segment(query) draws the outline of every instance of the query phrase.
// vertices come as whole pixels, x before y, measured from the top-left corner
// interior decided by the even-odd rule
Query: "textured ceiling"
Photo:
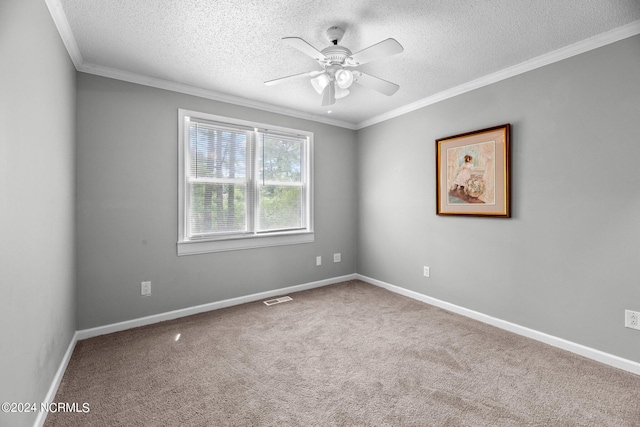
[[[640,0],[376,0],[327,1],[319,0],[46,0],[78,70],[128,79],[202,90],[218,99],[298,114],[324,121],[337,121],[353,127],[469,82],[623,26],[637,28],[640,18]],[[321,68],[314,60],[284,43],[282,37],[301,37],[319,50],[327,46],[326,29],[335,25],[342,26],[346,32],[340,44],[355,52],[388,38],[395,38],[406,49],[402,53],[362,65],[360,70],[401,85],[391,98],[361,86],[354,87],[348,97],[338,100],[329,113],[306,78],[266,87],[264,81]]]

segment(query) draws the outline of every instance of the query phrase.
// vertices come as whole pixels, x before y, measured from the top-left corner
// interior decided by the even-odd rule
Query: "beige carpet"
[[[45,426],[617,426],[640,426],[640,377],[357,281],[352,281],[292,294],[293,301],[268,307],[260,301],[78,342],[55,401],[89,403],[90,412],[49,414]]]

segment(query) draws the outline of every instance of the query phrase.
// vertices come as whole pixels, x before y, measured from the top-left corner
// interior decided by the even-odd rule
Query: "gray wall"
[[[506,80],[358,131],[359,193],[358,273],[634,361],[640,362],[640,332],[623,327],[624,309],[640,310],[640,282],[637,271],[640,260],[640,226],[638,219],[640,204],[640,35]],[[502,219],[435,216],[435,139],[505,123],[512,123],[513,219]],[[422,277],[423,265],[431,266],[431,279]]]
[[[2,0],[0,4],[0,305],[0,324],[2,328],[0,348],[0,402],[42,402],[72,338],[75,329],[74,226],[75,71],[49,13],[44,1]],[[36,414],[6,414],[0,411],[0,426],[33,425]]]
[[[201,304],[353,273],[355,272],[639,362],[640,344],[638,332],[622,327],[624,308],[640,310],[640,288],[634,266],[639,264],[640,175],[635,168],[640,151],[640,37],[631,38],[355,132],[341,128],[85,74],[76,74],[43,1],[4,0],[0,4],[0,187],[2,193],[0,215],[0,324],[4,325],[0,369],[0,401],[42,402],[74,331]],[[177,108],[185,108],[315,132],[315,170],[316,240],[313,244],[177,257]],[[507,122],[513,124],[513,219],[439,217],[435,216],[434,139]],[[35,414],[0,414],[0,425],[32,425]],[[152,280],[153,297],[139,296],[141,280]],[[432,267],[432,278],[422,278],[422,265]],[[330,262],[333,252],[342,252],[342,263]],[[323,256],[323,266],[315,267],[315,256]]]
[[[356,148],[355,131],[110,79],[79,73],[78,80],[77,148],[78,306],[78,329],[84,329],[202,304],[354,273],[356,262]],[[315,132],[315,243],[177,257],[177,108],[182,108]],[[152,281],[152,297],[140,297],[140,281]],[[336,252],[342,253],[342,262],[334,264],[331,255]],[[316,268],[315,259],[317,255],[323,256],[323,265]]]

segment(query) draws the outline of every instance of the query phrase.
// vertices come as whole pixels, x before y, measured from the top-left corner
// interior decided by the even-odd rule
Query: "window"
[[[189,111],[180,109],[179,114],[179,220],[178,255],[220,251],[309,242],[313,242],[312,181],[312,157],[313,133]]]

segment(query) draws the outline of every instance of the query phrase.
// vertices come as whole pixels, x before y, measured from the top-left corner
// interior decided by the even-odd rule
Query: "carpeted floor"
[[[45,426],[490,426],[640,426],[640,377],[393,293],[359,281],[352,281],[292,294],[293,301],[271,306],[256,302],[85,340],[78,342],[54,401],[89,403],[89,413],[50,413]]]

